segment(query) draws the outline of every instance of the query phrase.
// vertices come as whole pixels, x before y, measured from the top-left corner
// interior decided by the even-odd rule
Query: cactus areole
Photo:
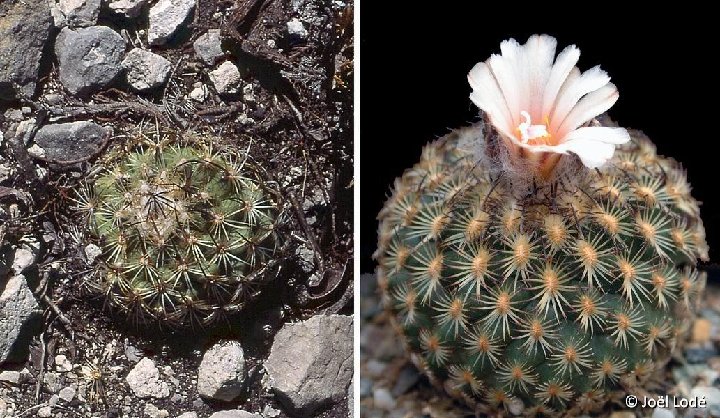
[[[174,143],[173,134],[152,135],[129,150],[117,151],[98,165],[99,174],[88,183],[75,201],[102,252],[86,282],[87,288],[104,298],[105,305],[126,316],[133,323],[158,323],[175,328],[206,325],[240,309],[257,293],[266,263],[272,259],[278,245],[276,230],[280,208],[277,194],[273,192],[250,156],[241,151],[221,152],[201,140],[186,144]]]
[[[675,160],[657,155],[653,143],[641,133],[616,127],[598,118],[616,102],[619,93],[605,72],[596,67],[582,73],[575,67],[580,51],[572,45],[555,56],[556,42],[553,37],[534,35],[523,46],[512,40],[501,43],[501,53],[473,67],[468,77],[472,89],[471,100],[481,109],[482,121],[457,130],[426,146],[419,162],[396,180],[391,196],[379,214],[378,279],[385,306],[415,363],[447,392],[488,413],[520,404],[527,415],[557,412],[568,415],[601,409],[608,400],[640,392],[647,381],[665,364],[687,332],[705,277],[695,269],[698,260],[707,260],[708,252],[698,204],[691,196],[685,172]]]

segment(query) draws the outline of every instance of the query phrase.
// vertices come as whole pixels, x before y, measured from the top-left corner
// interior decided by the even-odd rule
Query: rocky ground
[[[385,314],[379,306],[375,276],[371,274],[363,274],[360,280],[361,337],[360,342],[361,367],[360,372],[360,411],[363,418],[386,418],[418,417],[445,418],[476,417],[475,412],[441,394],[417,370],[405,355]],[[667,395],[672,399],[707,399],[706,408],[637,408],[630,410],[623,404],[610,405],[601,416],[612,418],[627,418],[720,417],[720,312],[720,286],[712,279],[717,279],[717,272],[710,275],[708,286],[703,296],[699,317],[693,325],[691,340],[667,368],[665,379],[649,391],[654,399]],[[507,416],[516,416],[510,411]]]
[[[352,416],[352,224],[353,0],[1,0],[0,5],[0,417],[341,417]],[[191,332],[128,325],[124,318],[103,310],[102,301],[89,297],[82,285],[98,249],[87,245],[84,228],[71,209],[73,197],[99,157],[137,133],[138,126],[156,126],[180,132],[212,136],[248,150],[277,180],[287,203],[289,243],[278,257],[279,274],[263,287],[255,303],[215,327]]]

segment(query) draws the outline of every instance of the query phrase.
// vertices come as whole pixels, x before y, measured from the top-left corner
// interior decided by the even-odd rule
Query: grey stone
[[[188,18],[195,5],[195,0],[160,0],[150,8],[149,19],[148,44],[153,45],[161,45],[166,43],[177,31],[180,27]]]
[[[209,418],[262,418],[262,415],[255,414],[242,410],[226,410],[222,411],[219,411],[212,414]]]
[[[74,122],[46,125],[39,129],[35,137],[35,144],[42,150],[45,157],[53,160],[62,161],[72,161],[89,157],[97,153],[105,141],[105,136],[109,133],[107,129],[93,122],[85,121]]]
[[[350,383],[348,387],[347,401],[348,405],[348,418],[353,418],[354,404],[354,384],[356,377],[355,373],[354,375],[353,373],[353,378]]]
[[[60,382],[60,375],[55,372],[49,371],[45,373],[43,381],[44,381],[45,387],[50,393],[55,393],[59,391],[61,387]]]
[[[13,261],[11,266],[11,270],[16,274],[20,274],[24,272],[27,268],[34,264],[35,260],[35,254],[30,249],[24,248],[18,248],[14,253]]]
[[[262,415],[265,418],[275,418],[280,415],[281,411],[272,407],[269,403],[263,408]]]
[[[0,4],[0,99],[32,98],[35,93],[42,53],[49,36],[52,25],[52,19],[47,1],[35,0],[31,1],[9,0],[2,0]]]
[[[110,28],[103,26],[94,26],[75,30],[64,27],[56,39],[55,52],[59,62],[59,78],[65,88],[74,95],[86,95],[96,91],[108,85],[117,75],[121,68],[121,62],[125,47],[125,42],[121,36]]]
[[[34,312],[39,306],[27,284],[24,276],[20,275],[10,277],[0,295],[0,363],[4,362],[10,353],[12,347],[20,333],[21,329]]]
[[[306,273],[312,272],[315,268],[315,254],[313,250],[306,245],[300,245],[296,250],[296,254],[298,258],[298,262],[302,270]]]
[[[353,373],[353,317],[338,315],[319,315],[297,323],[286,324],[277,334],[269,357],[265,363],[269,384],[283,404],[302,415],[309,415],[318,408],[333,402],[338,402],[346,395],[348,386]]]
[[[704,364],[709,359],[717,355],[718,353],[714,345],[710,341],[706,344],[692,344],[687,346],[684,351],[687,362],[691,364]]]
[[[372,393],[372,389],[373,381],[369,379],[362,377],[361,376],[360,383],[360,394],[361,398],[367,397],[371,395]]]
[[[69,386],[60,390],[58,394],[59,398],[64,401],[68,403],[72,402],[76,395],[76,391],[75,387],[71,386]]]
[[[308,37],[308,33],[303,24],[299,19],[294,18],[287,22],[287,28],[288,34],[292,37],[299,39],[304,39]]]
[[[216,91],[221,94],[232,94],[237,92],[242,79],[238,68],[231,61],[226,61],[217,68],[209,73],[209,77],[215,87]]]
[[[218,342],[206,352],[203,357],[199,367],[198,374],[197,387],[199,395],[208,398],[225,401],[231,401],[238,396],[241,392],[245,375],[245,368],[244,353],[242,347],[239,342],[235,341]]]
[[[203,102],[207,99],[208,91],[207,86],[204,86],[206,85],[199,83],[195,83],[199,85],[194,86],[193,90],[189,93],[189,97],[194,100],[198,102]]]
[[[381,409],[390,410],[394,408],[396,404],[396,402],[388,389],[380,387],[373,390],[373,398],[374,406]]]
[[[671,411],[667,409],[663,408],[655,408],[652,414],[651,418],[674,418],[675,414]]]
[[[110,0],[108,4],[109,9],[116,14],[122,15],[128,18],[134,18],[140,15],[141,10],[148,2],[148,0]]]
[[[198,418],[198,414],[196,412],[192,411],[188,412],[185,412],[178,416],[177,418]]]
[[[17,384],[20,382],[20,378],[21,374],[19,371],[1,371],[0,374],[0,381],[2,382],[6,382],[12,384]]]
[[[59,28],[66,26],[72,28],[84,27],[96,25],[98,20],[101,4],[101,0],[55,0],[52,8],[52,12],[55,26]]]
[[[720,405],[720,389],[714,387],[708,386],[696,386],[691,390],[690,394],[690,398],[705,399],[708,407],[714,405]]]
[[[141,398],[165,398],[170,395],[168,384],[160,380],[160,374],[154,362],[148,358],[144,358],[135,365],[126,378],[126,381],[135,395]]]
[[[209,65],[215,64],[224,54],[222,47],[220,33],[221,33],[219,29],[210,29],[208,32],[199,37],[193,44],[196,55],[204,62]]]
[[[169,417],[168,411],[164,409],[160,409],[152,403],[146,403],[144,410],[144,416],[151,418],[165,418]]]
[[[420,376],[416,368],[411,366],[405,366],[400,372],[397,379],[395,384],[392,390],[392,394],[397,397],[402,395],[415,385],[419,380]]]
[[[134,48],[125,57],[122,63],[123,68],[126,74],[126,79],[129,85],[135,90],[142,91],[153,89],[164,85],[167,81],[171,71],[172,67],[171,63],[163,57],[150,51],[139,48]]]

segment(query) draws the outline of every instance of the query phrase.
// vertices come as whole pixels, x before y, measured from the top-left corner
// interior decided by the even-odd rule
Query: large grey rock
[[[61,161],[72,161],[88,157],[97,153],[102,145],[105,141],[105,136],[109,134],[109,130],[95,123],[87,121],[79,121],[66,123],[46,125],[39,129],[34,139],[36,146],[31,152],[38,152],[38,146],[44,157],[54,160]]]
[[[209,77],[215,87],[216,91],[221,94],[230,94],[237,93],[242,79],[238,68],[231,61],[226,61],[217,68],[209,73]]]
[[[255,414],[242,410],[226,410],[222,411],[219,411],[212,414],[209,418],[263,418],[261,415]]]
[[[167,81],[172,68],[171,63],[163,57],[150,51],[139,48],[133,48],[126,56],[122,63],[123,68],[126,73],[126,79],[129,85],[136,90],[143,91],[153,89],[164,85]]]
[[[188,18],[195,5],[196,0],[160,0],[150,8],[149,19],[148,42],[151,45],[161,45],[166,43],[177,31]]]
[[[96,25],[98,20],[101,4],[101,0],[49,0],[54,3],[51,10],[54,20],[55,26],[59,28],[66,26],[72,28],[84,27]]]
[[[0,295],[0,363],[4,362],[10,353],[12,347],[26,321],[31,317],[33,310],[38,309],[38,304],[27,284],[24,276],[17,275],[10,278],[2,291]]]
[[[141,398],[165,398],[169,396],[169,388],[168,384],[160,379],[160,374],[154,362],[148,358],[143,358],[130,372],[126,378],[126,381],[135,395]]]
[[[142,9],[148,2],[148,0],[110,0],[108,4],[109,9],[113,12],[125,16],[123,17],[132,18],[139,16]]]
[[[117,75],[121,68],[121,63],[125,48],[125,42],[120,35],[108,27],[102,26],[94,26],[75,30],[64,27],[56,39],[55,52],[59,62],[59,76],[62,83],[69,92],[75,95],[86,95],[96,91],[108,85]]]
[[[0,5],[0,99],[12,99],[16,97],[30,99],[34,94],[39,73],[40,62],[45,44],[52,28],[52,20],[49,7],[46,1],[36,0],[31,1],[11,0],[1,0]]]
[[[218,59],[224,55],[222,48],[220,33],[220,29],[210,29],[208,32],[199,37],[193,44],[194,50],[197,56],[208,65],[212,65],[216,63]]]
[[[320,407],[332,402],[339,402],[347,393],[347,389],[353,374],[353,317],[338,315],[324,316],[320,315],[301,322],[285,325],[276,335],[270,355],[265,364],[269,379],[269,385],[284,404],[297,413],[307,416]]]
[[[231,401],[235,398],[240,395],[243,386],[243,382],[245,375],[245,368],[244,353],[242,347],[239,342],[235,341],[218,342],[205,353],[199,367],[197,386],[198,392],[202,397],[225,401]]]

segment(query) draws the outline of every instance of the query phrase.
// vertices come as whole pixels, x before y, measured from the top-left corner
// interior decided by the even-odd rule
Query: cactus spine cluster
[[[239,309],[254,294],[265,264],[274,255],[278,242],[276,233],[279,211],[278,197],[263,178],[262,172],[244,152],[221,152],[201,140],[185,144],[178,142],[173,134],[160,134],[146,138],[130,150],[116,153],[98,165],[100,172],[77,197],[77,205],[103,252],[87,282],[89,289],[105,298],[106,305],[124,314],[134,323],[152,321],[176,327],[205,325]]]
[[[379,215],[378,278],[384,301],[415,360],[433,380],[442,383],[448,392],[489,410],[501,409],[521,400],[528,414],[557,411],[591,411],[600,408],[615,393],[631,392],[649,378],[654,367],[663,365],[688,327],[695,297],[704,285],[704,276],[694,268],[698,259],[707,260],[707,248],[698,204],[691,196],[685,173],[676,161],[657,155],[654,145],[640,133],[631,133],[632,142],[618,148],[613,159],[599,170],[586,170],[578,177],[561,179],[518,194],[510,179],[492,171],[486,162],[478,161],[460,144],[467,138],[481,138],[484,127],[480,124],[453,132],[424,148],[420,162],[395,181],[394,191]]]

